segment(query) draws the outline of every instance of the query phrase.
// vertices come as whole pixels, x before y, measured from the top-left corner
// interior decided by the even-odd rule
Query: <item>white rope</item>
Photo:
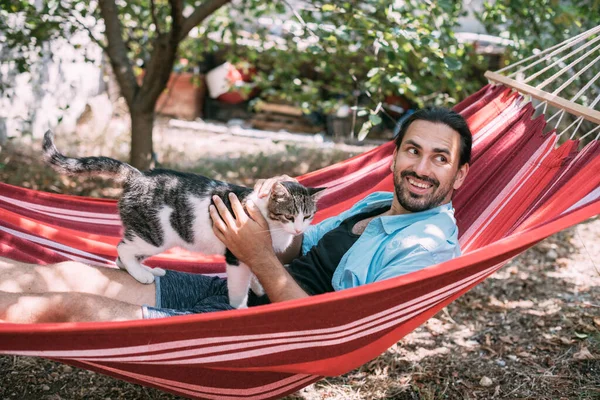
[[[553,51],[542,58],[540,56],[545,52],[538,53],[537,56],[541,58],[532,64],[521,68],[517,71],[510,75],[509,77],[515,76],[516,74],[521,73],[529,69],[542,62],[551,60],[555,56],[565,51],[586,40],[595,34],[600,32],[600,25],[593,28],[582,34],[576,36],[570,40],[564,41],[565,45],[560,48]]]
[[[569,100],[573,102],[579,98],[600,76],[600,72],[595,75],[593,79],[588,82],[583,88]],[[560,136],[564,133],[574,124],[578,121],[579,122],[573,133],[570,137],[570,139],[573,139],[585,119],[580,115],[575,121],[561,132],[558,136]],[[593,109],[596,104],[600,101],[600,94],[595,99],[588,108]],[[552,94],[557,94],[557,92],[563,89],[562,87],[558,89]],[[593,62],[586,67],[586,70],[590,66],[594,64]],[[590,134],[588,133],[580,139]],[[594,62],[600,58],[599,56]]]
[[[570,140],[573,140],[578,131],[582,124],[584,120],[584,118],[580,116],[581,117],[578,117],[579,122],[573,133],[570,137]]]
[[[535,87],[541,90],[541,89],[561,75],[566,71],[571,69],[575,65],[584,59],[590,54],[594,52],[600,48],[600,44],[593,49],[593,50],[588,53],[583,55],[579,58],[568,65],[564,67],[554,75],[547,79],[539,85]],[[593,62],[588,64],[584,69],[583,72],[591,67],[600,57],[597,57]],[[576,74],[568,81],[569,83],[579,75]],[[596,39],[600,40],[600,35]],[[582,72],[578,73],[581,74]]]
[[[559,127],[560,123],[562,120],[565,114],[565,111],[561,109],[562,113],[561,111],[560,116],[556,124],[555,123],[555,128],[553,129],[558,130],[558,125]]]
[[[580,140],[582,140],[586,137],[590,135],[595,132],[595,131],[600,130],[600,125],[598,125],[587,133],[580,137]],[[599,133],[594,140],[599,140],[600,136],[600,133]]]
[[[591,67],[596,66],[600,63],[600,55],[596,56],[591,62],[587,62],[582,67],[578,66],[582,61],[591,59],[600,49],[600,25],[598,25],[565,41],[497,71],[499,73],[510,70],[514,71],[507,77],[527,84],[555,68],[559,70],[534,88],[541,90],[552,83],[556,83],[558,87],[549,95],[556,96],[575,81],[583,83],[583,76]],[[571,140],[577,135],[586,117],[581,114],[572,122],[558,134],[559,137],[573,130],[570,136]],[[557,132],[566,114],[571,114],[557,105],[558,110],[546,120],[547,127],[552,122],[554,127],[553,131]],[[590,80],[585,80],[585,84],[573,97],[570,101],[574,102],[582,96],[593,86],[595,94],[597,88],[594,83],[600,78],[600,71]],[[551,111],[548,100],[544,100],[535,106],[534,111],[537,114],[541,108],[542,116]],[[519,75],[533,68],[543,62],[550,65],[540,65],[541,70],[537,71],[530,76]],[[599,130],[600,125],[580,137],[582,139]],[[588,108],[592,110],[600,100],[599,94]],[[561,76],[565,76],[566,82],[556,82]],[[578,57],[567,64],[568,60],[575,58],[576,54]],[[525,64],[535,59],[531,64]],[[600,133],[596,139],[600,138]]]
[[[555,66],[563,61],[580,52],[584,50],[588,47],[597,42],[600,41],[600,35],[589,42],[577,48],[561,58],[558,59],[546,67],[524,80],[523,82],[527,83]],[[597,50],[600,46],[598,46],[591,50],[590,50],[569,66],[570,67],[576,64]],[[556,76],[561,75],[562,71]]]
[[[575,123],[579,122],[577,126],[574,131],[570,137],[570,139],[573,139],[585,119],[581,116],[578,116],[577,119],[561,132],[558,136],[560,136],[573,126]],[[589,108],[593,110],[594,106],[600,102],[600,94],[599,94],[590,105]],[[579,139],[584,139],[582,138],[590,134],[589,133],[589,132],[581,138]],[[600,75],[600,72],[599,74],[596,76]]]
[[[563,114],[565,111],[561,109],[558,111],[548,119],[545,121],[548,123],[552,121],[555,117],[559,116],[559,114]]]
[[[578,99],[590,86],[594,84],[594,82],[600,78],[600,72],[597,74],[576,94],[574,96],[571,100],[572,101],[574,101]]]
[[[513,64],[511,64],[495,72],[500,73],[509,70],[535,58],[540,57],[558,48],[560,48],[556,51],[549,55],[550,56],[559,53],[564,50],[563,48],[572,46],[576,44],[590,36],[600,31],[600,26],[598,26],[579,34],[562,42],[540,52]],[[520,70],[516,72],[520,72]]]
[[[579,117],[566,128],[557,135],[559,137],[565,133],[567,131],[575,124],[578,122],[583,121],[583,118],[581,117]],[[573,135],[571,135],[570,139],[572,139],[574,135],[576,133],[573,133]]]

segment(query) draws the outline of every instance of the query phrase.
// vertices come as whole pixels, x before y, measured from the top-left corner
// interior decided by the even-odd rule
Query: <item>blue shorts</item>
[[[186,315],[235,309],[229,303],[227,284],[226,280],[218,277],[167,270],[165,275],[161,277],[155,277],[156,297],[156,305],[152,307],[143,305],[142,309],[144,318],[159,318],[180,315]],[[251,306],[269,303],[267,296],[258,297],[250,293],[248,305]]]

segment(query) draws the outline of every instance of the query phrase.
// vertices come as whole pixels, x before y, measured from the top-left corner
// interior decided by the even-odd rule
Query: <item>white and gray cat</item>
[[[116,262],[119,267],[126,270],[139,282],[147,284],[154,282],[154,277],[164,275],[165,271],[159,268],[151,268],[142,264],[143,260],[177,246],[193,251],[208,254],[221,254],[225,256],[230,304],[237,308],[246,308],[249,287],[259,296],[264,294],[263,288],[247,266],[240,262],[214,234],[208,210],[214,195],[218,195],[231,210],[228,194],[234,192],[243,204],[250,199],[256,204],[267,221],[272,235],[273,247],[276,252],[283,252],[291,243],[294,236],[303,232],[310,224],[316,211],[316,203],[324,188],[307,188],[296,182],[282,182],[275,184],[266,198],[259,198],[252,189],[215,180],[196,174],[179,172],[165,169],[158,169],[142,172],[126,163],[106,157],[86,157],[78,158],[66,157],[58,151],[53,141],[53,134],[49,131],[44,135],[43,148],[44,159],[59,173],[69,175],[102,176],[123,183],[123,192],[118,204],[120,215],[124,229],[123,238],[117,247],[118,257]]]

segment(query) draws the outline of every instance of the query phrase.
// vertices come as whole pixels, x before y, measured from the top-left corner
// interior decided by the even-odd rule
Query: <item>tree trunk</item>
[[[154,111],[149,112],[136,110],[132,107],[130,110],[131,119],[132,135],[130,159],[130,164],[141,171],[148,170],[152,165],[152,152],[153,148],[152,141],[152,136],[154,117]]]

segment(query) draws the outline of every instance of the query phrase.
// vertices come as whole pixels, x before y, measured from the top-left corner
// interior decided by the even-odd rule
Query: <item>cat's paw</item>
[[[160,268],[151,268],[150,271],[154,276],[163,276],[167,273],[166,272],[164,269]]]
[[[160,268],[153,268],[143,264],[141,265],[143,269],[149,272],[154,276],[163,276],[167,273],[166,272],[164,269]]]
[[[230,299],[230,305],[235,308],[237,309],[241,309],[248,308],[247,301],[247,299],[240,300],[236,299]]]
[[[139,282],[145,284],[149,284],[153,283],[155,279],[155,275],[151,272],[145,269],[136,269],[135,272],[128,270],[131,276]]]

